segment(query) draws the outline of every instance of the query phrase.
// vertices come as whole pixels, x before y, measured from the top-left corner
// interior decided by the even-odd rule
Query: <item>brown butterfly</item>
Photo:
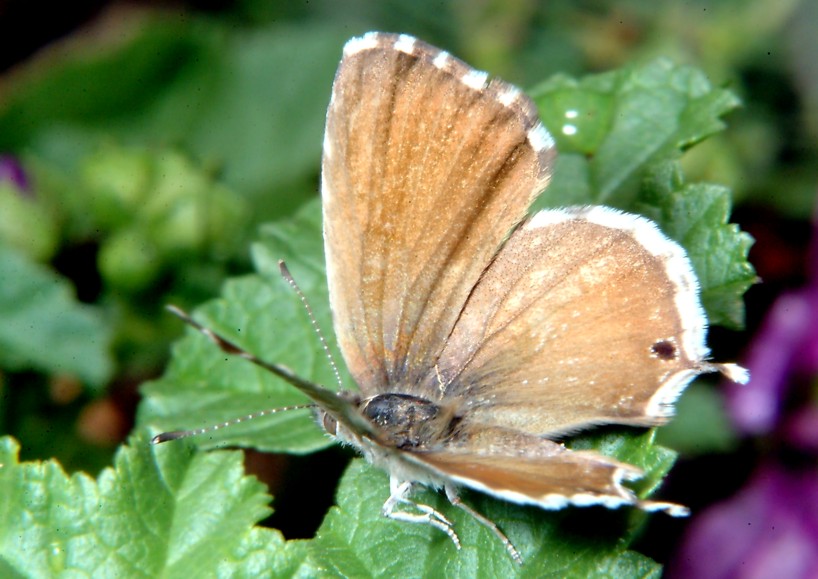
[[[511,502],[555,509],[570,505],[634,506],[683,516],[688,511],[680,505],[638,499],[622,482],[641,477],[640,469],[596,453],[570,450],[554,439],[600,424],[652,426],[667,422],[680,393],[697,374],[719,370],[740,383],[749,379],[742,367],[707,362],[706,321],[699,297],[698,283],[684,250],[647,219],[599,206],[542,211],[526,218],[530,205],[550,181],[555,155],[554,141],[539,120],[535,106],[519,89],[475,70],[446,53],[407,35],[372,33],[348,41],[334,82],[325,131],[322,190],[327,273],[335,330],[342,354],[359,390],[337,393],[300,379],[284,367],[262,361],[186,318],[228,352],[239,354],[283,377],[315,401],[324,430],[389,472],[391,493],[382,510],[388,518],[435,526],[461,546],[452,524],[439,510],[409,500],[416,483],[443,489],[451,502],[491,529],[518,563],[522,556],[494,523],[459,500],[458,487],[469,487]],[[154,439],[159,443],[187,433],[167,433]]]

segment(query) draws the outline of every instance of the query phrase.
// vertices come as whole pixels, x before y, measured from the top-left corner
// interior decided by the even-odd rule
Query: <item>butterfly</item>
[[[557,509],[570,505],[631,506],[678,516],[688,513],[682,505],[639,499],[624,483],[641,477],[639,468],[594,452],[569,450],[560,438],[600,424],[651,426],[666,423],[682,390],[700,373],[719,371],[738,382],[747,382],[748,373],[737,365],[707,362],[706,325],[696,277],[685,251],[647,219],[601,206],[573,207],[528,214],[530,206],[551,179],[556,153],[554,141],[539,119],[534,103],[517,88],[476,70],[443,51],[410,36],[373,32],[347,42],[334,80],[323,143],[322,200],[327,277],[334,327],[342,356],[359,389],[336,392],[300,378],[286,368],[255,357],[179,312],[227,352],[238,354],[278,374],[312,399],[325,432],[360,451],[368,461],[388,471],[391,487],[382,514],[398,521],[429,525],[445,533],[459,549],[461,542],[452,522],[440,511],[410,499],[418,484],[443,490],[450,502],[492,530],[516,562],[523,562],[520,553],[496,524],[460,500],[459,488],[473,489],[513,503]],[[177,432],[157,436],[156,442],[177,438]]]

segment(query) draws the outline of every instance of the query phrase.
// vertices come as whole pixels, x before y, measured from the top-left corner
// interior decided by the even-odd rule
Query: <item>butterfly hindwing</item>
[[[682,248],[661,234],[651,221],[603,207],[542,211],[517,230],[474,289],[431,380],[443,380],[447,397],[464,400],[465,421],[477,425],[495,425],[535,434],[559,435],[591,425],[612,423],[651,425],[666,421],[682,388],[698,373],[707,350],[704,344],[705,318],[697,297],[697,282]]]

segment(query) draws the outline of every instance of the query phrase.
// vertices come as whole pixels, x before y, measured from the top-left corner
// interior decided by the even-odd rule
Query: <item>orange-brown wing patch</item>
[[[600,504],[612,507],[639,502],[632,492],[621,484],[623,480],[637,478],[642,474],[639,469],[595,453],[571,451],[560,444],[534,436],[501,428],[484,426],[461,432],[455,441],[431,452],[410,453],[411,457],[441,474],[446,479],[521,504],[534,504],[547,509],[558,509],[570,503],[579,505]]]
[[[541,212],[516,231],[476,287],[452,335],[435,372],[426,377],[429,382],[444,382],[447,396],[466,400],[466,420],[538,434],[556,435],[599,423],[649,425],[663,422],[672,414],[672,403],[687,383],[701,370],[707,351],[704,345],[705,319],[699,302],[696,278],[682,249],[660,233],[650,221],[606,208],[594,208]]]
[[[373,33],[349,43],[336,77],[326,123],[323,168],[324,233],[331,304],[339,343],[351,373],[365,395],[388,391],[416,393],[421,378],[435,363],[475,283],[510,232],[523,217],[535,196],[548,182],[553,151],[551,139],[540,124],[533,104],[513,86],[490,80],[453,57],[411,37]]]

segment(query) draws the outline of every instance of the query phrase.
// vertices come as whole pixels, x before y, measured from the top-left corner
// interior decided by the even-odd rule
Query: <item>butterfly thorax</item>
[[[346,396],[358,409],[380,432],[379,444],[388,447],[409,450],[423,450],[433,448],[451,437],[455,432],[459,420],[451,406],[438,404],[423,398],[407,394],[397,393],[386,393],[363,399],[354,396]],[[319,421],[329,434],[357,447],[361,446],[360,439],[346,428],[340,430],[336,419],[326,412],[319,412]]]
[[[428,448],[442,441],[450,435],[459,421],[450,406],[443,406],[423,398],[403,393],[388,393],[374,396],[363,401],[359,409],[370,420],[384,433],[387,442],[397,448],[406,449],[419,449]]]

